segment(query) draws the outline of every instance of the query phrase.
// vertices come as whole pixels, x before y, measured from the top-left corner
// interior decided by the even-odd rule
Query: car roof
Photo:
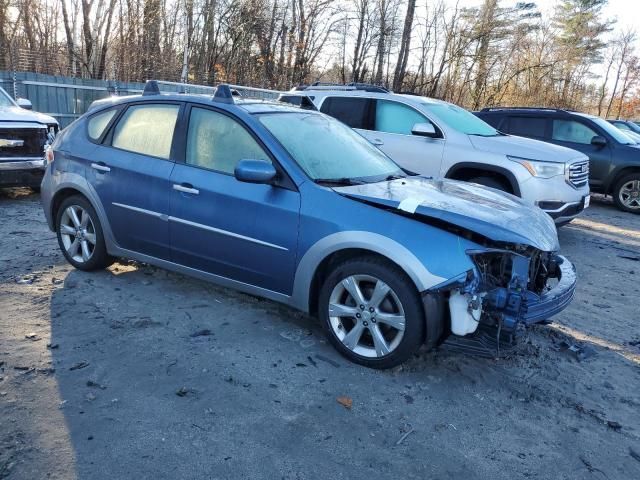
[[[315,96],[332,97],[336,96],[345,97],[359,97],[384,99],[395,98],[402,98],[406,103],[421,104],[449,104],[446,101],[418,95],[405,93],[383,92],[372,92],[364,90],[348,89],[333,89],[325,87],[319,88],[308,87],[304,90],[292,90],[287,92],[283,92],[280,96]]]
[[[570,110],[558,109],[542,107],[488,107],[474,113],[482,115],[507,115],[511,113],[516,113],[520,115],[526,114],[552,116],[552,115],[561,116],[578,116],[589,119],[596,119],[601,118],[594,115]]]

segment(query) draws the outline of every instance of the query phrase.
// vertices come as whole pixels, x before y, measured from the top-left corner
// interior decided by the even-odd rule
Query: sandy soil
[[[563,251],[577,266],[580,284],[576,299],[553,325],[533,328],[511,357],[497,360],[466,356],[443,349],[421,355],[393,371],[378,372],[350,364],[333,351],[312,319],[285,307],[148,266],[124,262],[98,273],[84,273],[67,266],[44,220],[37,196],[21,190],[0,190],[0,479],[206,478],[221,479],[363,479],[384,478],[441,479],[640,479],[640,217],[619,212],[603,199],[596,199],[585,216],[559,231]],[[353,400],[350,410],[336,401],[339,396]]]

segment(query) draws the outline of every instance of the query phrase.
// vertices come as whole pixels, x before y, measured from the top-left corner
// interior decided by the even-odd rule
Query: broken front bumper
[[[521,323],[527,325],[533,324],[548,320],[566,308],[574,298],[577,280],[575,266],[564,257],[557,255],[555,259],[558,271],[556,277],[558,281],[556,285],[545,293],[539,295],[531,291],[515,291],[505,288],[497,289],[487,293],[483,300],[483,311],[489,314],[493,317],[497,317],[503,328],[513,330]]]

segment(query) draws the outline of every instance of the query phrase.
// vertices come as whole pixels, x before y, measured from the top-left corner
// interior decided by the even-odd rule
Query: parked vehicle
[[[640,213],[640,146],[633,140],[608,122],[596,116],[558,109],[530,108],[487,108],[476,114],[498,130],[514,135],[533,138],[575,149],[589,156],[590,162],[590,185],[592,191],[611,195],[617,207],[627,212]]]
[[[342,86],[318,84],[280,95],[280,101],[299,104],[299,98],[308,97],[320,111],[337,118],[353,128],[407,170],[438,178],[448,178],[467,181],[498,189],[523,198],[527,203],[539,206],[559,224],[567,223],[580,214],[589,204],[588,159],[584,154],[564,148],[556,147],[536,141],[504,135],[463,109],[449,103],[414,95],[393,94],[380,87],[361,84]]]
[[[640,125],[632,121],[615,119],[609,120],[609,122],[621,130],[626,131],[630,131],[640,135]]]
[[[29,111],[32,107],[30,102],[25,99],[20,99],[16,102],[0,87],[0,187],[27,186],[38,190],[44,173],[45,161],[45,149],[53,140],[58,129],[58,123],[54,118],[40,113]]]
[[[280,302],[319,316],[331,343],[351,361],[377,368],[388,368],[408,359],[423,342],[431,348],[449,335],[467,336],[482,328],[513,332],[517,327],[547,320],[571,303],[577,281],[573,265],[560,254],[556,230],[551,217],[514,196],[468,183],[406,175],[394,162],[352,130],[329,116],[281,104],[234,99],[228,86],[219,86],[213,98],[194,95],[160,95],[157,83],[149,81],[143,95],[98,101],[87,113],[57,136],[43,182],[42,203],[49,227],[56,232],[63,255],[76,268],[86,270],[105,268],[117,257],[132,258]]]

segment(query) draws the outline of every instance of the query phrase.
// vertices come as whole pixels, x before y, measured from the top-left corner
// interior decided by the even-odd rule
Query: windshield
[[[0,88],[0,107],[13,107],[15,106],[12,99],[9,96],[4,90]]]
[[[424,109],[435,116],[450,127],[464,134],[482,136],[497,136],[501,134],[498,131],[485,122],[468,111],[455,105],[446,103],[421,103]]]
[[[604,130],[612,137],[618,142],[624,144],[634,144],[636,143],[632,138],[610,123],[598,117],[589,117],[590,119]]]
[[[353,182],[380,181],[393,176],[405,176],[402,170],[390,159],[353,130],[337,120],[322,114],[312,113],[271,113],[259,115],[259,120],[277,139],[311,179],[318,181],[327,180],[353,180]]]

